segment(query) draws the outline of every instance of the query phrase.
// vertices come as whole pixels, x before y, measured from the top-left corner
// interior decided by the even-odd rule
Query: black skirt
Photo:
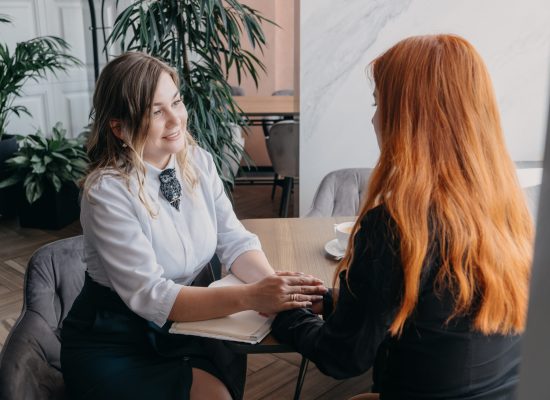
[[[161,327],[140,317],[129,309],[114,291],[96,283],[86,274],[84,286],[63,323],[61,335],[61,366],[66,387],[70,398],[83,399],[188,399],[192,380],[192,368],[199,368],[215,376],[225,384],[234,399],[242,399],[246,374],[246,355],[235,354],[221,341],[192,336],[169,334],[170,322]]]

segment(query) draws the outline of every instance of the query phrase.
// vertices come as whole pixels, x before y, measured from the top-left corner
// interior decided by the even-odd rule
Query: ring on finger
[[[296,301],[297,299],[297,295],[293,293],[294,294],[290,294],[290,301]]]

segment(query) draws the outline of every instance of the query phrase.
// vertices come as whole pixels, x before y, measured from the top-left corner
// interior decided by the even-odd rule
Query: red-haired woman
[[[518,379],[521,334],[525,327],[533,236],[532,221],[504,142],[497,106],[490,78],[483,61],[470,43],[455,35],[430,35],[409,38],[398,43],[371,63],[377,109],[372,119],[382,153],[370,181],[366,200],[360,212],[346,256],[338,268],[335,278],[339,278],[339,294],[334,308],[329,295],[323,300],[324,321],[306,309],[280,313],[273,324],[275,337],[288,343],[316,363],[321,371],[336,378],[345,378],[359,374],[374,366],[374,389],[384,399],[511,399]]]

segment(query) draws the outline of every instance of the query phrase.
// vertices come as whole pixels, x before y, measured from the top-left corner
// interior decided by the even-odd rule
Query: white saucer
[[[342,259],[345,254],[345,250],[342,249],[339,244],[337,239],[333,239],[331,240],[325,244],[324,248],[327,253],[336,259]]]

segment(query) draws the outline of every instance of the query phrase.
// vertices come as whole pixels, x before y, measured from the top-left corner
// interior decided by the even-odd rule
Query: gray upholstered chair
[[[353,216],[358,214],[361,203],[365,196],[367,186],[372,170],[371,168],[352,168],[336,170],[331,172],[326,175],[321,182],[314,197],[311,208],[304,216],[308,217],[337,216]],[[540,189],[540,185],[532,185],[523,188],[529,210],[536,222]]]
[[[279,216],[283,217],[287,217],[288,213],[288,205],[295,178],[299,176],[299,122],[292,120],[285,120],[276,123],[270,128],[269,135],[266,139],[267,150],[271,160],[275,174],[283,178],[283,191],[280,208]]]
[[[245,94],[245,93],[244,89],[238,86],[230,86],[230,92],[232,96],[244,96]]]
[[[262,119],[262,126],[265,138],[269,137],[269,131],[273,124],[279,121],[286,120],[290,120],[295,119],[291,116],[287,116],[283,117],[279,116],[267,116]],[[283,186],[284,180],[279,178],[279,176],[275,172],[272,188],[271,199],[273,199],[275,194],[276,188],[278,186]],[[283,89],[272,92],[272,96],[294,96],[294,89]]]
[[[7,338],[0,355],[0,399],[5,400],[66,399],[63,379],[60,367],[60,334],[62,323],[84,283],[85,267],[83,260],[83,236],[76,236],[48,244],[37,250],[30,259],[25,276],[24,287],[24,302],[22,312]],[[206,286],[214,280],[220,277],[220,263],[215,256],[194,281],[194,286]]]
[[[11,331],[5,343],[0,356],[0,399],[6,400],[33,399],[65,399],[63,378],[60,369],[60,332],[62,323],[83,285],[85,268],[82,258],[83,254],[83,240],[82,235],[50,243],[37,250],[30,259],[25,276],[23,311]]]
[[[372,169],[370,168],[351,168],[332,171],[323,178],[314,197],[311,208],[305,216],[310,217],[349,216],[353,216],[358,214],[361,203],[366,194],[366,190]]]
[[[264,133],[266,137],[269,135],[269,131],[275,122],[283,120],[292,119],[292,117],[271,116],[265,117],[262,121],[262,126]],[[294,89],[282,89],[273,92],[271,96],[294,96]]]

